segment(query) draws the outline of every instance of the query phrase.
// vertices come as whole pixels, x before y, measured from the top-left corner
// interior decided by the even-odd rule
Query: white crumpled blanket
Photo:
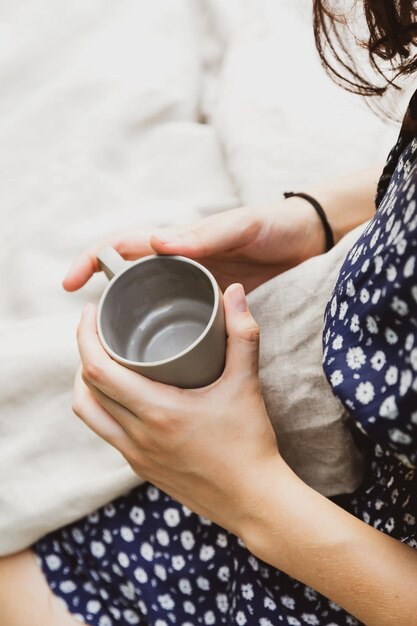
[[[123,0],[97,1],[23,0],[1,5],[0,36],[0,216],[0,555],[22,548],[43,533],[86,513],[86,503],[78,498],[81,478],[95,476],[96,485],[87,507],[91,510],[131,487],[138,481],[118,453],[97,439],[71,413],[71,382],[77,362],[75,329],[82,303],[97,298],[106,281],[99,275],[77,294],[66,294],[59,284],[72,258],[85,247],[109,232],[140,226],[186,223],[207,213],[243,204],[276,203],[284,189],[305,188],[330,176],[363,167],[385,156],[394,133],[373,117],[365,105],[334,87],[323,73],[312,50],[309,0]],[[66,491],[68,506],[57,512],[51,493],[59,487]],[[59,465],[52,474],[46,450],[53,445]],[[56,424],[63,436],[56,441]]]

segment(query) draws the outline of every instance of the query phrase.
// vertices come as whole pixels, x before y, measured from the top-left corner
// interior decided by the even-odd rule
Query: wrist
[[[245,504],[245,508],[240,520],[237,534],[241,537],[248,549],[262,560],[268,561],[272,543],[277,553],[281,552],[282,545],[286,543],[286,537],[289,527],[294,531],[304,520],[300,514],[305,498],[305,494],[310,488],[298,478],[278,453],[274,458],[270,459],[251,473],[251,478],[245,482],[245,493],[241,499]]]

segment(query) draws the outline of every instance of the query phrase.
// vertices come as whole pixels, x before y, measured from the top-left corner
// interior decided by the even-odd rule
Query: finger
[[[94,398],[122,427],[129,435],[131,438],[140,425],[140,417],[134,414],[121,404],[106,395],[96,387],[87,381],[84,381],[90,392]]]
[[[131,233],[124,235],[120,235],[101,241],[86,251],[82,253],[75,259],[63,281],[63,286],[65,290],[70,292],[75,291],[83,286],[91,277],[96,272],[100,271],[100,269],[96,255],[102,248],[109,245],[113,247],[127,260],[133,260],[150,254],[154,254],[154,251],[150,244],[150,231],[142,231],[139,233]]]
[[[120,450],[124,448],[128,442],[128,436],[121,426],[94,398],[88,388],[84,383],[81,376],[81,368],[79,368],[74,380],[73,403],[72,407],[75,414],[92,430],[99,436],[107,442]]]
[[[151,236],[150,242],[154,251],[160,254],[178,254],[193,258],[200,258],[242,247],[252,239],[260,228],[260,221],[256,218],[256,214],[244,208],[230,210],[208,217],[193,227],[174,229],[163,229],[156,232]]]
[[[224,301],[226,324],[226,329],[228,337],[225,372],[229,374],[240,374],[244,376],[258,375],[259,347],[259,328],[251,314],[248,308],[243,286],[239,284],[233,284],[224,292]]]
[[[83,374],[90,383],[111,398],[135,414],[139,414],[145,418],[164,398],[172,396],[175,392],[176,388],[152,381],[121,365],[112,359],[103,348],[97,335],[95,305],[86,305],[77,332],[78,345],[83,367]]]

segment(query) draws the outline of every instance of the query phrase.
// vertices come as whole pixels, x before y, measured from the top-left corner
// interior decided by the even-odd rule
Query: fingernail
[[[167,229],[163,229],[165,230],[158,230],[153,233],[156,238],[160,241],[165,244],[169,244],[178,242],[181,238],[177,233],[176,231]]]
[[[242,285],[237,284],[233,286],[230,292],[230,298],[234,309],[238,312],[246,312],[248,309],[245,293]]]

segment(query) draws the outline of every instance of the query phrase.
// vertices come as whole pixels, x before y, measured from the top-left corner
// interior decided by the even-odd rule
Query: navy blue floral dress
[[[82,622],[96,626],[142,625],[157,626],[231,625],[266,626],[353,626],[360,623],[332,601],[251,555],[237,537],[184,507],[153,486],[145,484],[81,520],[49,535],[38,542],[34,549],[50,587],[74,616]],[[390,156],[379,185],[376,214],[346,259],[326,311],[323,339],[325,372],[331,386],[352,417],[352,425],[366,453],[367,471],[361,487],[353,494],[334,498],[338,504],[375,528],[417,548],[417,478],[415,470],[417,444],[417,99],[414,95],[398,142]]]

